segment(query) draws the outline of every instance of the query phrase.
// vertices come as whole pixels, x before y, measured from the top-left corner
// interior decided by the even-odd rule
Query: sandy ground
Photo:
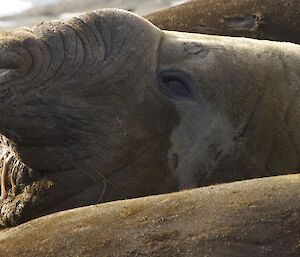
[[[70,17],[84,11],[103,8],[120,8],[132,11],[140,15],[145,15],[170,6],[185,1],[163,0],[86,0],[82,1],[78,0],[63,0],[56,4],[40,6],[26,11],[22,13],[17,15],[4,17],[0,17],[0,27],[5,29],[23,26],[31,26],[39,23],[42,21],[54,19],[62,19]]]

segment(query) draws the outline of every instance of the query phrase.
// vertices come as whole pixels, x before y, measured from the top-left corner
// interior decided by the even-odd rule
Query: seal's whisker
[[[112,186],[115,188],[115,185],[108,179],[99,171],[98,170],[94,170],[103,180],[107,182]]]
[[[114,143],[118,144],[118,146],[123,147],[125,149],[127,149],[137,154],[139,154],[139,151],[138,151],[131,147],[127,145],[121,143],[117,143],[116,140],[113,140]]]
[[[102,200],[106,192],[107,186],[107,181],[103,179],[102,181],[103,183],[103,187],[102,192],[96,203],[100,203]]]

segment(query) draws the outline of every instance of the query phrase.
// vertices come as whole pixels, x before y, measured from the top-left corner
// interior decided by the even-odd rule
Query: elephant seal
[[[164,193],[177,190],[236,180],[290,173],[299,171],[300,149],[300,120],[297,115],[300,107],[299,89],[300,73],[300,46],[295,44],[162,31],[146,20],[129,12],[117,10],[99,10],[62,22],[43,23],[30,29],[21,29],[0,34],[1,98],[0,105],[0,126],[2,150],[2,195],[0,220],[2,225],[10,226],[47,213],[112,200]]]
[[[288,41],[300,44],[300,2],[297,0],[247,0],[243,1],[237,0],[195,0],[147,15],[146,18],[161,29],[178,31],[220,35],[239,36],[260,39],[266,39],[280,41]]]
[[[23,256],[39,257],[44,256],[52,257],[61,256],[83,256],[87,257],[102,256],[145,256],[184,257],[195,256],[228,257],[236,256],[243,257],[263,256],[268,257],[298,257],[300,253],[300,203],[299,199],[300,191],[300,174],[238,182],[185,191],[176,193],[108,203],[66,211],[40,218],[10,229],[0,232],[0,256],[18,257]]]

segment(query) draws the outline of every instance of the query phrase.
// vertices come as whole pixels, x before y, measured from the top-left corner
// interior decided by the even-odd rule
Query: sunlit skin
[[[0,222],[3,226],[12,226],[43,214],[113,200],[159,194],[218,183],[296,172],[299,168],[299,120],[295,114],[299,112],[299,46],[295,44],[248,39],[162,31],[146,20],[129,12],[117,10],[99,10],[62,22],[43,23],[31,29],[21,29],[0,34],[0,123],[1,143],[7,154],[3,157],[1,217]]]

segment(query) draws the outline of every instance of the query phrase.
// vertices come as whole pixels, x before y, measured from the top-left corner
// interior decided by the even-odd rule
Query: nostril
[[[26,74],[31,68],[31,62],[30,55],[28,58],[23,52],[23,56],[17,48],[15,52],[5,51],[1,50],[0,53],[0,84],[2,84],[8,82]]]
[[[0,84],[3,84],[12,80],[17,77],[18,77],[18,72],[16,70],[10,69],[2,69],[4,68],[0,69]],[[0,93],[0,97],[2,97],[3,93],[1,91]]]

